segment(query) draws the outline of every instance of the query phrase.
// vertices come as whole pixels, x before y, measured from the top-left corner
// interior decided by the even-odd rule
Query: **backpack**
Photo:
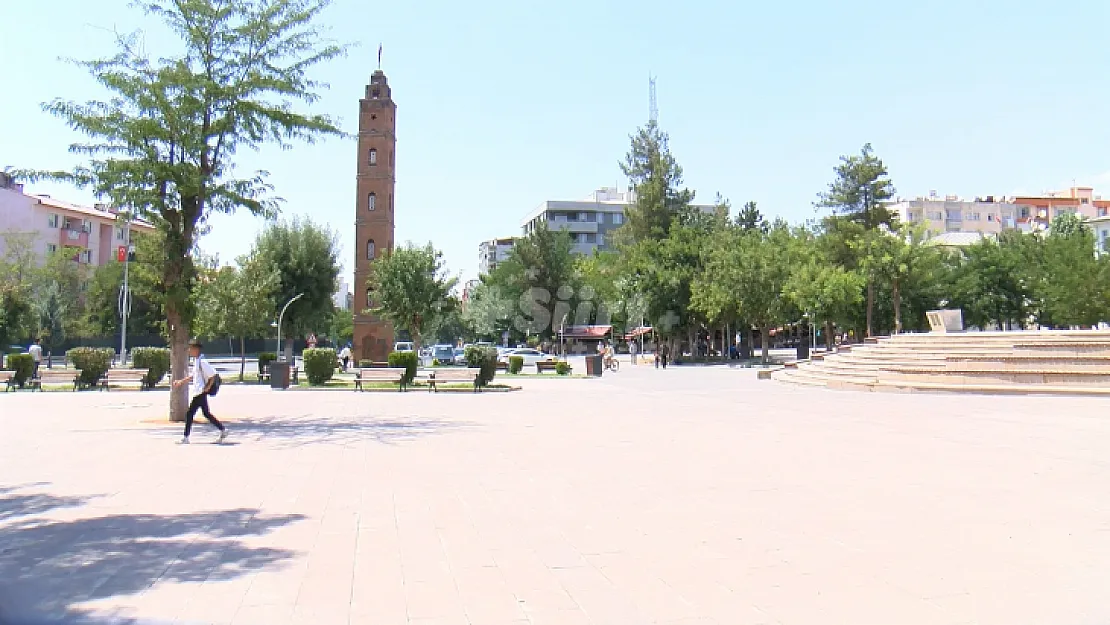
[[[212,376],[210,385],[209,385],[207,394],[210,396],[216,396],[222,383],[222,379],[218,373],[217,373]]]

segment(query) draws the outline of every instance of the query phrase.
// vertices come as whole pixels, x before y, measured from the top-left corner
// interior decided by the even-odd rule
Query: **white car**
[[[518,348],[507,350],[501,357],[502,362],[509,362],[510,356],[519,356],[523,358],[524,366],[533,366],[539,362],[553,362],[557,359],[554,356],[533,348]]]
[[[414,352],[414,346],[412,342],[397,342],[394,346],[394,352]]]

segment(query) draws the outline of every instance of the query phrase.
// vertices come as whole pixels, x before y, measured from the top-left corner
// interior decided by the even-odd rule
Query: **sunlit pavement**
[[[522,392],[495,394],[310,392],[226,386],[212,406],[233,428],[229,445],[213,445],[215,430],[198,421],[191,446],[175,446],[180,426],[164,424],[166,392],[12,393],[0,398],[0,612],[89,618],[98,624],[129,616],[145,623],[570,625],[655,623],[916,624],[1106,623],[1110,617],[1110,411],[1104,400],[867,394],[797,388],[755,379],[754,371],[716,367],[656,369],[623,362],[620,373],[597,380],[524,380]]]

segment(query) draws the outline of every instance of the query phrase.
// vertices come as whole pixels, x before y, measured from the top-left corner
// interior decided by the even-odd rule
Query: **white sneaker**
[[[183,438],[179,440],[177,444],[181,445],[185,445],[190,444],[189,438],[187,437],[183,437]]]
[[[217,443],[223,443],[226,439],[228,435],[228,429],[225,425],[225,427],[221,432],[219,437],[217,441]]]

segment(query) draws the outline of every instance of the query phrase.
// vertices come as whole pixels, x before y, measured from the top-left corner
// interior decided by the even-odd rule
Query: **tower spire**
[[[656,78],[649,73],[649,121],[655,123],[658,121],[658,111],[656,95]]]

